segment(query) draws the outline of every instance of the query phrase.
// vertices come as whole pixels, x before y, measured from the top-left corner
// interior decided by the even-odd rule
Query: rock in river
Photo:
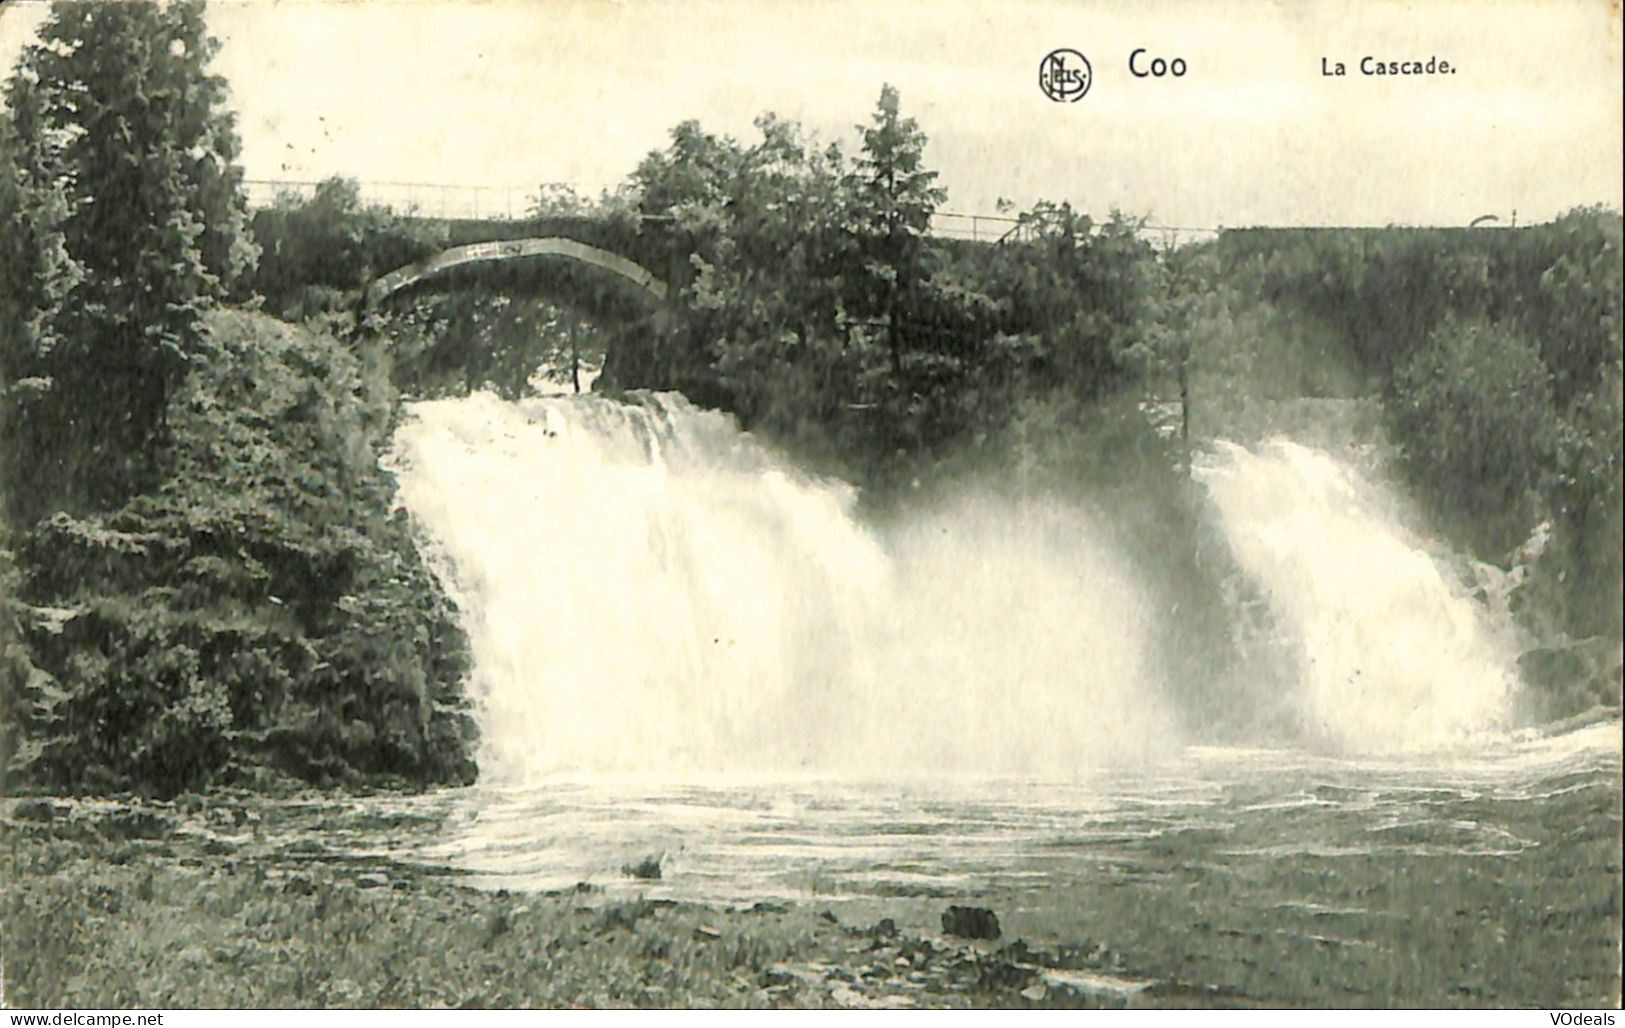
[[[996,914],[990,909],[954,905],[949,907],[942,915],[942,923],[944,934],[973,939],[996,939],[1000,937],[1000,927]]]

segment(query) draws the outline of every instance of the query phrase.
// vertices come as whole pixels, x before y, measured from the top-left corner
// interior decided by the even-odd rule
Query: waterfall
[[[798,472],[718,413],[698,410],[678,395],[549,397],[514,403],[481,395],[416,404],[392,454],[402,501],[433,539],[431,558],[463,611],[477,666],[471,687],[482,725],[482,778],[519,783],[554,773],[1057,775],[1139,757],[1171,740],[1171,724],[1146,661],[1152,614],[1133,575],[1082,514],[1059,505],[967,499],[879,533],[853,518],[854,489]]]
[[[432,562],[459,604],[475,655],[471,689],[482,728],[481,774],[489,782],[525,783],[556,775],[1067,776],[1178,753],[1185,723],[1156,672],[1157,619],[1169,615],[1089,515],[1063,503],[971,495],[873,527],[856,517],[853,488],[799,471],[717,412],[698,410],[677,394],[545,397],[515,403],[479,395],[415,404],[391,454],[402,502],[423,526]],[[1266,609],[1280,696],[1302,745],[1339,753],[1437,751],[1504,728],[1517,679],[1511,633],[1456,574],[1447,555],[1407,529],[1394,495],[1366,473],[1328,453],[1279,438],[1254,449],[1219,442],[1196,469],[1239,573]],[[1257,689],[1236,689],[1236,704],[1260,703]]]
[[[1513,634],[1503,618],[1476,600],[1445,554],[1407,529],[1394,493],[1329,453],[1277,437],[1254,450],[1223,442],[1196,469],[1217,510],[1223,533],[1242,572],[1264,593],[1289,670],[1287,687],[1306,742],[1350,752],[1410,752],[1450,747],[1504,727],[1517,683]]]

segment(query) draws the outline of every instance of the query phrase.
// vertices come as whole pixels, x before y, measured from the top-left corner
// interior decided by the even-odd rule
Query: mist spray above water
[[[801,474],[739,431],[727,416],[698,410],[676,395],[648,394],[623,403],[589,395],[510,403],[485,395],[419,404],[395,441],[401,498],[432,537],[436,567],[458,600],[475,654],[473,694],[482,723],[481,775],[490,782],[526,782],[559,772],[1063,777],[1175,751],[1182,725],[1156,670],[1157,619],[1171,613],[1150,599],[1128,562],[1082,512],[1062,505],[977,498],[912,516],[882,532],[855,520],[852,488]],[[1326,453],[1278,439],[1256,451],[1221,443],[1198,469],[1237,565],[1269,607],[1285,703],[1309,747],[1367,753],[1439,750],[1503,726],[1516,680],[1509,636],[1394,515],[1386,491]]]
[[[514,404],[484,395],[418,404],[395,440],[401,499],[434,538],[438,568],[459,601],[475,654],[473,694],[480,709],[482,778],[519,783],[555,773],[652,772],[1062,776],[1143,756],[1178,743],[1147,655],[1155,616],[1137,581],[1080,513],[1058,506],[970,501],[920,516],[881,536],[854,519],[851,487],[807,477],[772,456],[720,414],[698,411],[677,395],[647,395],[627,404],[596,397],[546,398]]]
[[[1404,528],[1392,493],[1326,452],[1277,438],[1255,451],[1224,442],[1196,471],[1211,495],[1235,560],[1263,593],[1275,623],[1289,678],[1286,684],[1306,741],[1343,751],[1395,753],[1447,748],[1504,727],[1517,680],[1512,632],[1452,574],[1445,561]]]

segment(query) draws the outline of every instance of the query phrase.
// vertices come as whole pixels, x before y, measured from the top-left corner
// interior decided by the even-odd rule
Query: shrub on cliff
[[[404,514],[392,510],[393,483],[377,462],[392,425],[388,384],[334,339],[250,313],[220,310],[204,322],[215,358],[197,369],[175,396],[168,417],[173,437],[158,486],[109,511],[80,516],[57,512],[23,535],[18,547],[20,592],[33,617],[26,631],[41,672],[24,691],[25,773],[46,785],[77,790],[140,788],[163,794],[253,776],[266,767],[318,782],[467,782],[474,775],[468,747],[474,733],[461,696],[466,648],[451,609],[414,549]]]

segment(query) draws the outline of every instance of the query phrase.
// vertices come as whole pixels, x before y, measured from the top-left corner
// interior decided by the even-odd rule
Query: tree
[[[1023,219],[1024,236],[1009,245],[990,246],[932,238],[931,217],[944,196],[923,161],[926,138],[913,119],[902,117],[897,91],[887,86],[869,125],[859,125],[861,151],[850,161],[837,146],[819,146],[793,123],[766,113],[755,122],[761,138],[751,144],[708,134],[691,121],[676,127],[669,146],[646,157],[635,177],[640,213],[670,231],[693,274],[671,279],[678,320],[633,360],[618,346],[605,372],[616,385],[680,389],[700,404],[726,407],[807,462],[870,484],[911,482],[918,462],[935,459],[961,443],[984,444],[994,436],[1023,390],[1067,389],[1086,401],[1119,381],[1152,292],[1154,263],[1134,221],[1116,216],[1100,227],[1066,205],[1041,205]]]
[[[530,302],[528,312],[541,353],[540,366],[530,369],[549,382],[570,384],[574,392],[581,393],[583,386],[583,372],[595,376],[603,369],[607,344],[611,334],[583,313],[543,300]],[[596,200],[581,195],[570,185],[544,182],[529,209],[530,217],[538,219],[565,217],[588,219],[604,224],[614,222],[635,232],[638,222],[636,190],[629,184],[614,191],[603,191]]]
[[[225,109],[226,83],[205,70],[219,45],[205,34],[202,0],[174,0],[168,3],[59,3],[23,54],[5,92],[13,117],[0,190],[7,235],[46,247],[39,256],[21,257],[9,246],[0,280],[11,300],[5,313],[25,329],[7,333],[3,363],[7,379],[42,382],[35,398],[14,413],[10,497],[34,501],[24,516],[37,516],[52,506],[107,505],[140,487],[162,445],[168,400],[203,349],[200,315],[226,297],[258,256],[247,232],[233,116]]]
[[[11,117],[0,114],[0,223],[6,230],[0,234],[0,327],[5,341],[0,350],[0,370],[9,384],[32,373],[28,356],[48,352],[54,343],[52,312],[56,311],[84,274],[67,250],[61,227],[70,202],[62,183],[35,170],[44,167],[44,143],[40,135],[38,94],[25,82],[6,91]]]
[[[855,227],[863,244],[866,270],[869,276],[868,306],[881,317],[893,374],[901,379],[903,340],[898,325],[900,308],[906,307],[921,276],[920,260],[931,217],[947,193],[933,184],[938,174],[925,168],[922,159],[927,138],[914,119],[901,117],[898,91],[887,83],[883,88],[869,127],[858,126],[864,140],[851,179],[854,196]]]
[[[790,379],[822,374],[809,369],[829,356],[841,291],[836,286],[848,228],[840,149],[815,147],[794,124],[767,113],[755,121],[762,139],[751,145],[707,134],[691,121],[675,127],[670,146],[645,158],[634,177],[640,214],[670,236],[673,249],[689,256],[686,267],[674,268],[669,284],[682,318],[635,370],[628,361],[616,378],[685,391],[695,402],[730,407],[748,424],[793,413],[782,406]],[[802,395],[803,407],[819,407],[830,388]]]
[[[762,140],[740,151],[736,172],[719,212],[725,228],[713,251],[696,262],[697,274],[691,290],[694,303],[710,314],[714,368],[734,407],[747,424],[762,425],[788,441],[804,441],[812,424],[837,419],[839,407],[854,399],[854,368],[846,352],[840,289],[842,268],[850,259],[841,176],[842,158],[838,147],[819,148],[792,124],[768,113],[755,121]]]
[[[1527,537],[1544,510],[1539,491],[1558,447],[1559,422],[1553,409],[1549,371],[1541,363],[1539,353],[1515,328],[1501,323],[1459,319],[1453,315],[1446,318],[1395,375],[1390,410],[1402,448],[1403,464],[1414,479],[1427,485],[1426,494],[1436,505],[1435,515],[1468,539],[1477,553],[1503,555]]]

